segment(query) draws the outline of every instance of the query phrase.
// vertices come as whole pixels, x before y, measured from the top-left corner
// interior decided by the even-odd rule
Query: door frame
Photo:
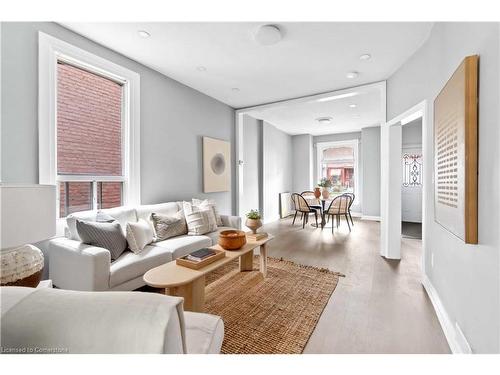
[[[400,126],[411,118],[421,114],[422,120],[422,149],[423,161],[422,172],[423,176],[422,197],[422,264],[425,264],[426,234],[426,211],[427,193],[426,184],[431,182],[425,180],[426,170],[431,164],[431,148],[425,136],[425,130],[430,122],[429,106],[426,99],[387,122],[381,126],[381,221],[380,252],[382,256],[388,259],[401,259],[401,171],[400,162],[402,149],[401,134],[394,126]]]
[[[236,186],[234,214],[238,216],[243,215],[240,211],[240,200],[245,198],[243,196],[244,177],[242,168],[244,163],[243,156],[243,133],[242,129],[243,123],[243,115],[247,114],[252,115],[253,110],[261,110],[267,108],[277,107],[297,103],[303,103],[332,96],[340,96],[354,92],[362,88],[376,88],[380,90],[381,96],[380,108],[382,121],[387,121],[386,104],[386,80],[375,82],[332,91],[274,102],[248,107],[246,107],[235,110],[235,161],[236,165],[235,170]],[[309,183],[313,184],[312,179]],[[360,191],[360,199],[362,192]]]

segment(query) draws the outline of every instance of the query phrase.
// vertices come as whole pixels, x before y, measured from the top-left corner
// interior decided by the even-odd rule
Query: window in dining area
[[[347,192],[355,193],[357,182],[357,156],[358,152],[357,148],[358,144],[356,139],[355,141],[339,142],[318,143],[318,178],[328,178],[331,182],[331,193],[345,193]]]

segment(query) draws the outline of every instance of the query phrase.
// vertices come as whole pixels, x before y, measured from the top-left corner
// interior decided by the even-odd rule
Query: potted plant
[[[331,180],[325,177],[318,182],[318,186],[322,188],[322,195],[324,200],[328,199],[330,194],[328,189],[332,186],[332,184]]]
[[[248,228],[252,230],[252,233],[256,233],[258,228],[262,227],[261,216],[258,210],[249,210],[251,211],[246,214],[247,219],[245,224]]]

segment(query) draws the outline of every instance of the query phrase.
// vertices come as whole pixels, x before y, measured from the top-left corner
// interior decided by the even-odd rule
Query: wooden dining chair
[[[344,195],[340,195],[333,199],[325,213],[328,217],[332,216],[332,232],[333,234],[334,222],[334,217],[336,220],[336,225],[338,229],[340,221],[341,216],[345,216],[350,232],[351,230],[350,224],[348,216],[349,212],[348,210],[352,200],[351,196],[343,194]]]
[[[355,199],[355,194],[353,193],[345,193],[343,194],[351,197],[351,200],[348,209],[348,215],[351,221],[351,223],[354,227],[354,225],[351,213],[351,207]]]
[[[292,193],[291,197],[293,204],[296,210],[293,221],[292,225],[294,225],[295,220],[297,213],[301,212],[302,216],[302,220],[303,228],[305,228],[305,224],[308,223],[308,219],[310,214],[315,214],[316,226],[318,226],[318,214],[319,208],[310,206],[307,202],[305,198],[301,195],[297,193]]]
[[[315,196],[313,191],[305,191],[300,194],[300,195],[304,197],[308,203],[310,207],[322,209],[321,201]],[[311,204],[311,201],[313,201],[316,203]]]

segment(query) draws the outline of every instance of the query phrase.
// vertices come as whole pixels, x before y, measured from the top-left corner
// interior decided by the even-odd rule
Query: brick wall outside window
[[[57,67],[58,78],[57,87],[57,167],[59,175],[85,175],[122,176],[122,126],[121,122],[122,100],[122,86],[111,80],[67,64],[59,63]],[[70,182],[67,186],[69,193],[69,208],[65,211],[66,193],[65,183],[61,183],[60,190],[60,213],[63,218],[66,213],[70,213],[91,207],[92,199],[91,191],[89,196],[89,183]],[[121,193],[122,183],[106,183],[102,185],[103,208],[119,206],[122,200]]]

